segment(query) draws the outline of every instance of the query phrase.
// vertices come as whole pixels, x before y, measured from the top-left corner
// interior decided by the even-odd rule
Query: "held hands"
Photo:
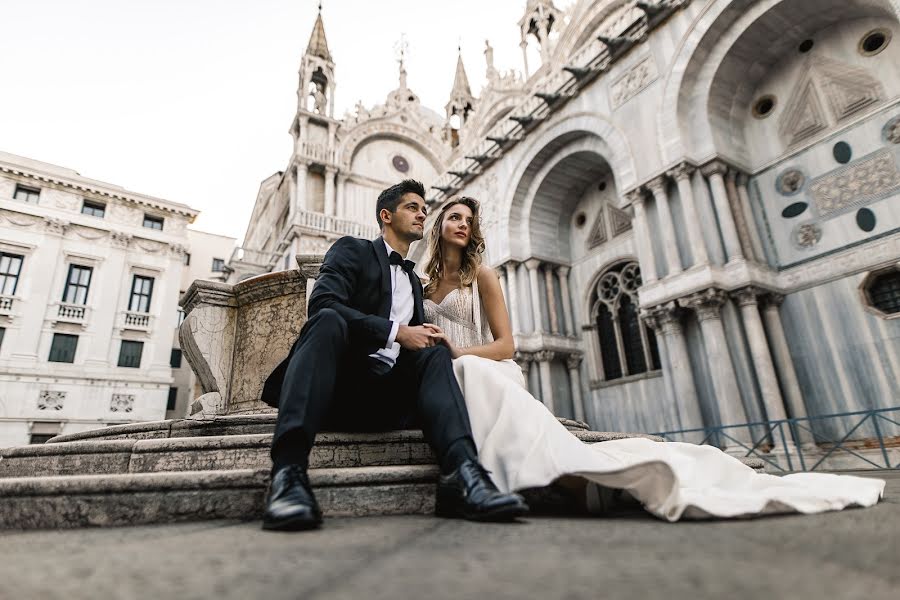
[[[460,355],[459,351],[439,327],[433,324],[425,324],[418,326],[399,325],[397,335],[395,341],[400,344],[403,348],[414,351],[419,350],[439,344],[443,344],[448,347],[452,358],[456,358]]]

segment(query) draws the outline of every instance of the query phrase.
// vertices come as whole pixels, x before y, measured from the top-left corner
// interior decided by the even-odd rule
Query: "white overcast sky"
[[[291,149],[289,128],[296,106],[297,70],[316,16],[317,0],[2,0],[0,46],[0,150],[72,168],[82,175],[192,206],[202,211],[193,228],[242,238],[260,181],[286,165]],[[477,94],[484,81],[484,39],[491,39],[497,69],[522,68],[517,22],[524,12],[525,0],[325,0],[323,12],[329,46],[337,65],[336,117],[361,100],[368,106],[382,101],[398,82],[395,46],[402,32],[409,43],[408,83],[425,105],[441,113],[449,95],[459,42],[473,91]],[[561,9],[572,2],[556,2]]]

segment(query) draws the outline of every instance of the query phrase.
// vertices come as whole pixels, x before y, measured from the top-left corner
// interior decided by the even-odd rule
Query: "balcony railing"
[[[149,331],[152,326],[153,317],[149,313],[145,313],[132,311],[124,311],[120,317],[120,328],[125,329],[129,329],[143,331]]]
[[[326,233],[331,233],[341,235],[347,235],[369,239],[376,237],[378,234],[378,228],[374,226],[362,224],[358,222],[346,219],[343,219],[321,213],[308,211],[299,211],[295,218],[295,223],[302,227]]]
[[[59,303],[57,307],[56,320],[61,321],[75,323],[84,323],[86,320],[89,308],[84,305],[68,303]]]
[[[237,247],[233,251],[229,260],[229,264],[237,262],[245,263],[250,265],[267,266],[271,261],[273,257],[273,253],[264,251],[250,249],[241,247]]]
[[[5,295],[0,295],[0,315],[9,315],[12,313],[12,309],[14,302],[15,298],[13,296]]]
[[[324,144],[312,142],[301,142],[299,146],[299,155],[305,158],[324,164],[336,164],[337,160],[335,151],[331,150]]]

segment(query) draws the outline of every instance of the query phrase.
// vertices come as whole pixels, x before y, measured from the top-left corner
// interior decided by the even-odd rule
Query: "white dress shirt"
[[[393,367],[399,355],[401,346],[395,341],[400,325],[408,325],[414,314],[414,298],[411,281],[406,272],[398,265],[389,265],[392,287],[392,300],[389,318],[392,322],[392,328],[386,346],[372,354],[370,356],[383,361]],[[388,256],[394,251],[386,241],[384,241]]]

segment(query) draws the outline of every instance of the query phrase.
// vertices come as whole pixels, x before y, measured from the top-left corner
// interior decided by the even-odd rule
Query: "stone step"
[[[234,435],[137,439],[92,439],[10,448],[0,451],[0,478],[40,476],[257,469],[267,470],[271,466],[269,454],[272,434]],[[434,454],[419,430],[403,430],[380,433],[323,433],[318,435],[310,459],[310,468],[344,468],[435,464]],[[626,434],[573,430],[573,435],[589,443],[634,436]]]
[[[215,519],[255,519],[261,515],[268,478],[268,470],[239,469],[230,471],[205,471],[14,478],[0,479],[0,529],[33,529],[96,526],[134,525]],[[310,469],[310,476],[317,498],[326,516],[351,516],[428,514],[434,511],[434,491],[438,469],[430,464],[398,467],[373,467],[333,469]]]
[[[273,434],[277,415],[272,413],[237,415],[224,415],[202,420],[180,419],[136,423],[112,426],[54,437],[48,443],[56,443],[93,440],[142,439],[154,439],[184,437],[265,434]],[[582,422],[562,418],[558,420],[571,431],[586,431],[590,428]],[[640,434],[620,434],[629,437]]]

